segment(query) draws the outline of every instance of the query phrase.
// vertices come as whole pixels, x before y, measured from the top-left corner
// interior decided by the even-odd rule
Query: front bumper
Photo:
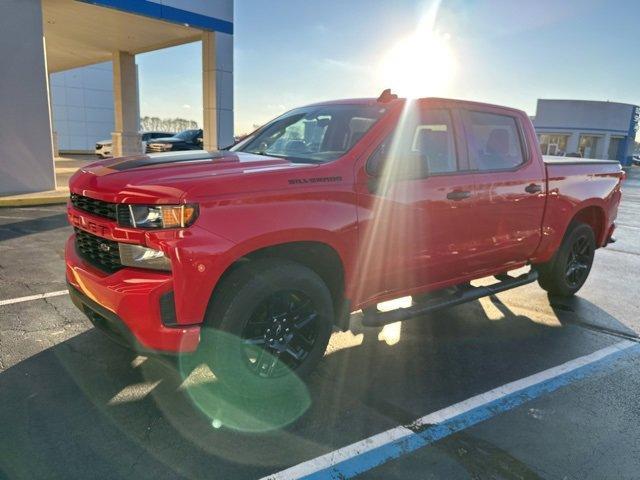
[[[196,351],[200,337],[200,325],[167,326],[163,324],[161,310],[161,297],[173,290],[173,280],[170,274],[139,269],[125,268],[113,274],[108,275],[84,261],[77,253],[75,247],[75,236],[70,236],[66,246],[66,275],[72,300],[89,318],[96,327],[107,332],[116,339],[143,352],[176,353],[186,353]]]

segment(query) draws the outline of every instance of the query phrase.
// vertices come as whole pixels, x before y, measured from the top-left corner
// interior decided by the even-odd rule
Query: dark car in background
[[[148,131],[140,133],[142,144],[142,150],[147,152],[147,144],[154,139],[170,137],[176,134],[173,132]],[[95,148],[95,154],[101,158],[107,158],[112,157],[112,139],[97,142]]]
[[[150,153],[154,153],[170,151],[193,150],[198,150],[202,149],[202,145],[203,129],[188,129],[172,136],[167,136],[164,138],[159,138],[147,143],[146,151]]]

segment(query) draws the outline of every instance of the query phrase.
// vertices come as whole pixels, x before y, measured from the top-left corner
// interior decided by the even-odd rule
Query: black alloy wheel
[[[582,235],[575,239],[570,249],[565,271],[565,276],[570,287],[575,288],[583,284],[589,272],[593,259],[594,251],[593,246],[586,235]]]
[[[273,294],[262,303],[247,322],[241,334],[244,346],[245,359],[251,371],[264,378],[282,376],[289,370],[294,370],[302,364],[309,355],[315,344],[319,331],[318,312],[313,303],[304,293],[293,290],[285,290]]]
[[[536,265],[539,275],[538,281],[541,287],[551,294],[567,297],[574,295],[585,283],[591,270],[595,254],[596,244],[594,231],[590,225],[575,221],[570,225],[558,250],[552,259],[545,263]]]
[[[254,398],[284,394],[291,391],[308,377],[323,357],[333,329],[334,321],[333,301],[330,291],[321,277],[306,266],[288,260],[276,258],[264,258],[250,261],[240,266],[226,276],[214,293],[206,317],[198,353],[210,367],[218,380],[236,393],[248,398]]]

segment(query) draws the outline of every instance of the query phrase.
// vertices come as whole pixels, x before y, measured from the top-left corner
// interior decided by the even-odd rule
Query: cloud
[[[332,69],[345,71],[355,73],[371,73],[371,66],[346,61],[329,58],[325,58],[319,61],[321,67]]]
[[[183,109],[187,109],[188,110],[192,108],[190,104],[183,104],[182,107]]]

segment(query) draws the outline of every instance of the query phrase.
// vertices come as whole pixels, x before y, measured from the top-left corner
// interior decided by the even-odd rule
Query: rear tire
[[[573,296],[584,284],[590,272],[593,262],[596,245],[593,229],[589,225],[579,222],[573,222],[568,229],[560,247],[552,259],[548,262],[537,266],[539,277],[538,281],[541,287],[551,294],[567,297]]]
[[[322,358],[332,331],[334,315],[331,295],[323,280],[309,268],[291,261],[278,259],[263,259],[249,262],[230,274],[214,293],[213,300],[207,312],[200,350],[218,379],[232,390],[244,396],[273,395],[286,391],[293,381],[308,376]]]

